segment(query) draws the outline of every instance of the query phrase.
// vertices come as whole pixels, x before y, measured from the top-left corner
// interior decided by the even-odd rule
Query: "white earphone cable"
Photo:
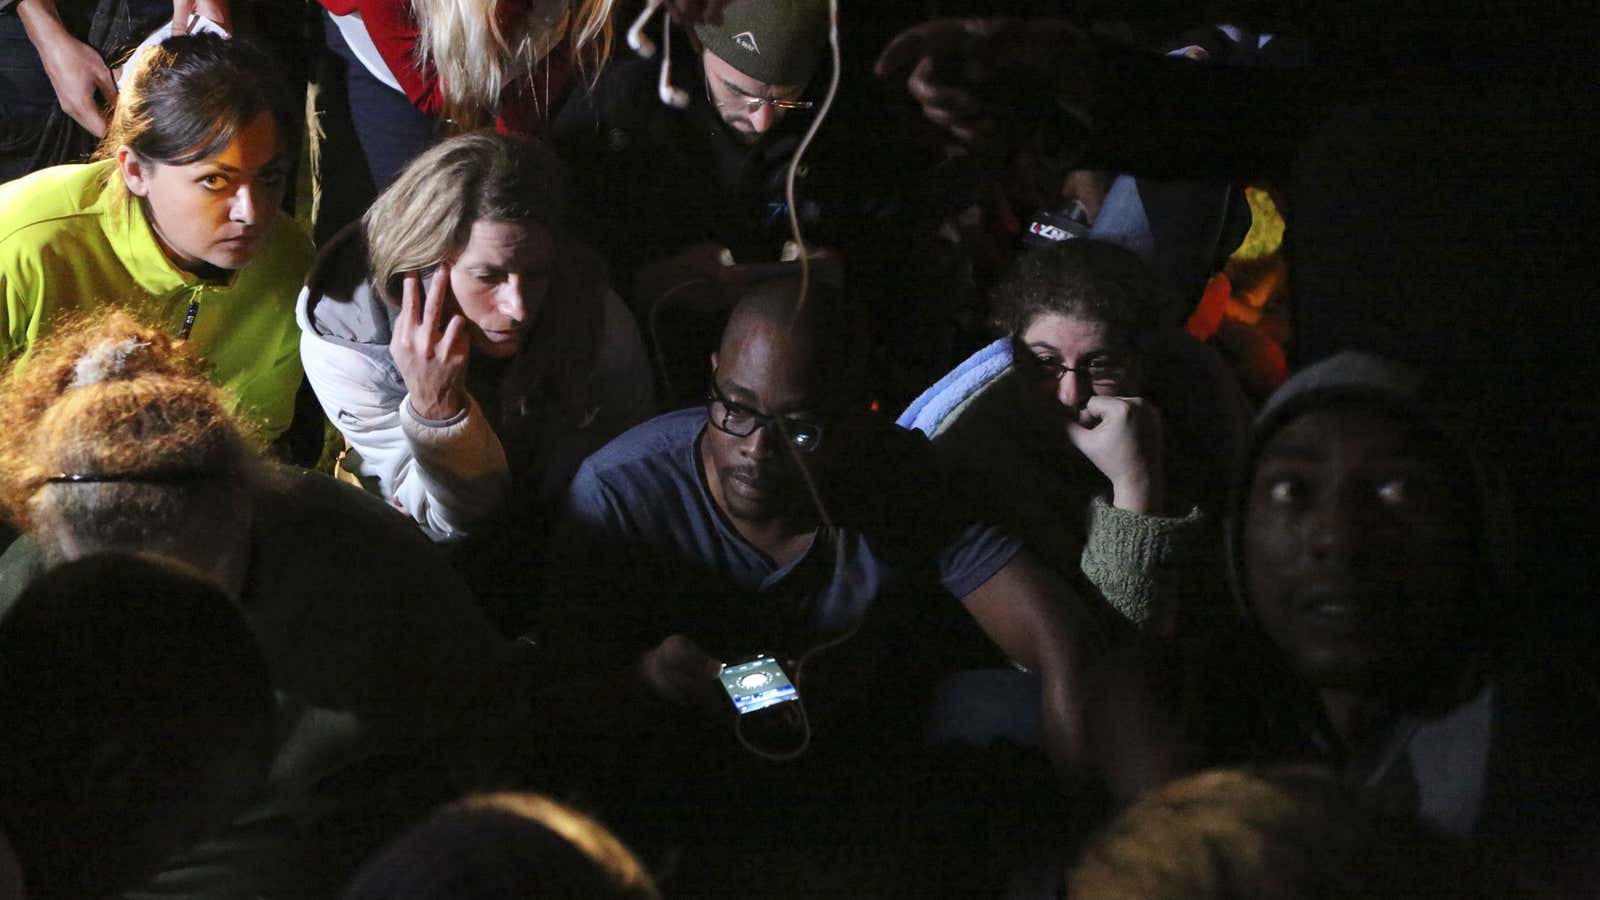
[[[785,194],[792,238],[798,248],[801,265],[801,290],[797,307],[803,307],[808,295],[810,276],[809,253],[802,233],[796,205],[795,188],[796,176],[803,157],[830,111],[836,96],[841,77],[842,59],[839,40],[838,15],[838,0],[829,0],[829,41],[831,53],[831,69],[829,85],[821,106],[797,148],[790,162],[785,182]]]

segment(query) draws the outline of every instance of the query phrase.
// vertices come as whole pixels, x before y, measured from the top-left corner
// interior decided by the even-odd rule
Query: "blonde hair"
[[[456,131],[491,125],[505,88],[524,78],[534,98],[539,99],[533,71],[561,41],[569,42],[577,67],[598,73],[609,58],[613,36],[611,17],[614,0],[530,0],[526,14],[501,21],[501,0],[411,0],[420,33],[415,56],[420,69],[433,68],[437,74],[444,114]],[[548,105],[551,99],[546,93],[543,102]]]
[[[374,287],[385,302],[399,306],[404,275],[434,268],[461,251],[468,242],[473,224],[480,220],[535,223],[549,230],[556,246],[550,289],[535,312],[518,358],[517,380],[523,387],[540,391],[560,405],[569,417],[583,418],[590,402],[589,382],[595,366],[604,322],[604,274],[598,267],[586,273],[576,263],[584,254],[561,243],[561,223],[564,213],[561,165],[554,153],[538,142],[481,129],[444,140],[415,159],[367,211],[362,222]]]
[[[374,286],[385,301],[398,306],[403,275],[436,267],[466,246],[475,221],[535,221],[557,236],[564,205],[561,164],[554,154],[537,142],[480,129],[443,140],[416,157],[375,201],[362,218]]]
[[[1503,895],[1471,872],[1472,859],[1465,845],[1419,821],[1413,814],[1310,767],[1283,767],[1262,771],[1212,770],[1175,781],[1132,804],[1085,852],[1067,877],[1068,895],[1079,900],[1227,900],[1268,897],[1486,897]]]
[[[0,432],[8,435],[0,450],[0,509],[23,530],[33,530],[46,523],[65,523],[81,540],[104,547],[159,549],[162,535],[179,533],[195,499],[215,500],[229,496],[256,463],[218,391],[201,372],[200,365],[163,332],[141,325],[125,312],[113,311],[59,324],[52,336],[34,344],[31,354],[12,369],[0,401]],[[50,480],[65,475],[128,480],[61,484]]]
[[[536,794],[504,792],[471,797],[444,807],[369,861],[344,894],[344,900],[503,900],[535,896],[549,900],[660,900],[656,885],[632,852],[598,822],[557,802]]]
[[[478,813],[505,813],[544,826],[570,843],[608,875],[620,895],[647,897],[658,896],[653,881],[633,853],[607,829],[591,818],[544,796],[528,793],[502,792],[469,797],[446,808],[448,812],[466,815]]]

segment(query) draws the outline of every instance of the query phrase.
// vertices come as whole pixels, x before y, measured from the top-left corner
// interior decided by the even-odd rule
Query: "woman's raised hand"
[[[1067,422],[1067,434],[1072,443],[1112,484],[1111,506],[1144,514],[1162,514],[1164,505],[1163,430],[1159,410],[1142,397],[1090,396],[1078,417]]]
[[[420,418],[440,420],[453,418],[468,406],[465,378],[470,354],[470,340],[465,316],[457,309],[449,294],[450,274],[449,264],[442,264],[431,277],[423,300],[418,297],[422,290],[420,276],[415,272],[404,275],[400,314],[395,323],[390,345],[391,355],[406,385],[413,413]]]

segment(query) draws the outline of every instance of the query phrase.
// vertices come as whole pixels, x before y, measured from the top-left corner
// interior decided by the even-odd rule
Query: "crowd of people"
[[[1400,4],[1329,16],[1310,10],[1041,10],[855,9],[848,0],[319,0],[319,5],[213,0],[0,1],[0,848],[0,900],[91,897],[402,900],[458,898],[1590,896],[1600,878],[1600,690],[1592,663],[1590,462],[1600,447],[1595,362],[1571,331],[1596,279],[1582,274],[1600,201],[1580,125],[1598,121],[1573,94],[1592,66],[1556,13],[1498,26]]]

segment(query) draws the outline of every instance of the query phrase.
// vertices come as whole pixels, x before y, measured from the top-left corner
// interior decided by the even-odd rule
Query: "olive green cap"
[[[697,24],[693,30],[704,47],[749,77],[770,85],[802,85],[808,82],[827,51],[828,0],[735,0],[723,8],[722,25]]]

